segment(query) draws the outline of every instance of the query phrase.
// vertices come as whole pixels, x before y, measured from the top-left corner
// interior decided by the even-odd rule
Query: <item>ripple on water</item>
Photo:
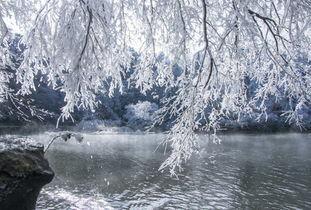
[[[84,136],[90,144],[82,143],[78,145],[61,143],[52,147],[48,154],[48,158],[56,173],[56,177],[52,183],[43,190],[38,201],[37,209],[308,209],[311,205],[311,135],[283,135],[234,135],[225,137],[220,145],[201,143],[204,149],[199,156],[194,156],[185,166],[178,179],[172,178],[166,173],[161,173],[156,170],[166,157],[160,152],[153,152],[158,143],[164,136],[150,135],[144,135],[123,137],[119,140],[118,134],[108,139],[104,136]]]
[[[37,204],[37,209],[70,209],[74,210],[83,209],[113,209],[103,196],[98,194],[94,194],[90,195],[84,194],[83,195],[74,193],[64,189],[60,188],[56,189],[44,189],[41,193],[41,200],[40,198]],[[50,201],[51,202],[46,202],[46,201]]]

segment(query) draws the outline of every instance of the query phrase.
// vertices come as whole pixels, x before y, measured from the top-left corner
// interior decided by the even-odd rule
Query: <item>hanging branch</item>
[[[87,10],[89,19],[88,20],[86,33],[85,38],[84,44],[82,50],[80,54],[77,62],[76,67],[75,69],[79,69],[81,61],[83,57],[83,56],[85,53],[86,48],[88,44],[90,33],[91,26],[93,18],[92,10],[89,7],[89,5],[86,6]],[[85,4],[82,0],[81,2],[83,2]]]

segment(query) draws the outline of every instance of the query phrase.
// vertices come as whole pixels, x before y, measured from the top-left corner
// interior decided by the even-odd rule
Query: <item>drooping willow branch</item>
[[[83,136],[77,133],[68,132],[64,132],[62,133],[61,133],[55,136],[51,139],[47,145],[44,150],[44,153],[46,153],[50,147],[55,141],[57,139],[61,139],[66,142],[72,138],[75,138],[77,142],[81,143],[83,139]]]

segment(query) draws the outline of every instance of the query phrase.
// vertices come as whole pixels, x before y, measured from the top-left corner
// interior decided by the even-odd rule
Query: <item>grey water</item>
[[[66,142],[58,141],[52,145],[46,155],[56,175],[53,181],[43,189],[38,200],[37,209],[311,209],[311,134],[286,133],[265,135],[257,134],[234,134],[221,136],[222,142],[216,145],[206,136],[201,136],[200,141],[201,149],[199,153],[194,155],[191,160],[184,164],[184,170],[180,172],[178,178],[170,176],[168,172],[159,172],[158,168],[168,155],[164,153],[163,146],[156,150],[155,149],[165,136],[158,134],[130,135],[120,134],[107,135],[84,134],[84,141],[80,143],[72,141]],[[42,134],[31,137],[46,144],[51,134]]]

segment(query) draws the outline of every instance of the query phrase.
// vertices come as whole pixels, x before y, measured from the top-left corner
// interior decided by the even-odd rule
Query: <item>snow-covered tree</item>
[[[156,112],[158,109],[158,105],[154,103],[152,103],[148,101],[142,101],[144,102],[139,101],[137,104],[130,104],[125,107],[126,111],[125,115],[123,116],[127,119],[129,126],[138,127],[138,128],[141,127],[143,128],[152,124],[152,120],[154,120],[154,116]]]
[[[290,110],[285,113],[290,121],[300,125],[299,109],[310,106],[311,84],[310,68],[311,36],[311,2],[307,0],[144,0],[48,0],[42,1],[8,0],[1,2],[1,40],[5,39],[10,28],[5,18],[15,19],[22,30],[27,48],[23,55],[24,59],[17,71],[18,81],[21,85],[20,94],[28,94],[35,89],[34,78],[38,72],[42,72],[48,76],[49,81],[53,86],[65,93],[65,105],[62,109],[62,119],[70,117],[75,107],[93,110],[96,105],[96,93],[102,90],[102,82],[108,79],[111,85],[107,91],[111,95],[116,89],[122,92],[122,75],[130,65],[133,48],[141,55],[131,79],[135,80],[137,86],[144,92],[156,85],[166,87],[167,91],[178,89],[177,93],[163,99],[163,106],[159,112],[158,120],[159,124],[167,115],[176,119],[168,139],[172,147],[172,154],[164,163],[161,168],[170,167],[172,173],[197,150],[196,131],[201,129],[214,133],[220,128],[219,123],[220,119],[232,115],[250,115],[256,111],[261,113],[260,118],[266,115],[266,102],[271,95],[277,101],[282,93],[292,102]],[[253,81],[257,87],[252,95],[248,94],[247,80]],[[183,69],[182,74],[175,78],[172,68],[176,65]],[[156,59],[159,53],[163,53],[169,61]],[[156,66],[158,73],[153,72]]]

